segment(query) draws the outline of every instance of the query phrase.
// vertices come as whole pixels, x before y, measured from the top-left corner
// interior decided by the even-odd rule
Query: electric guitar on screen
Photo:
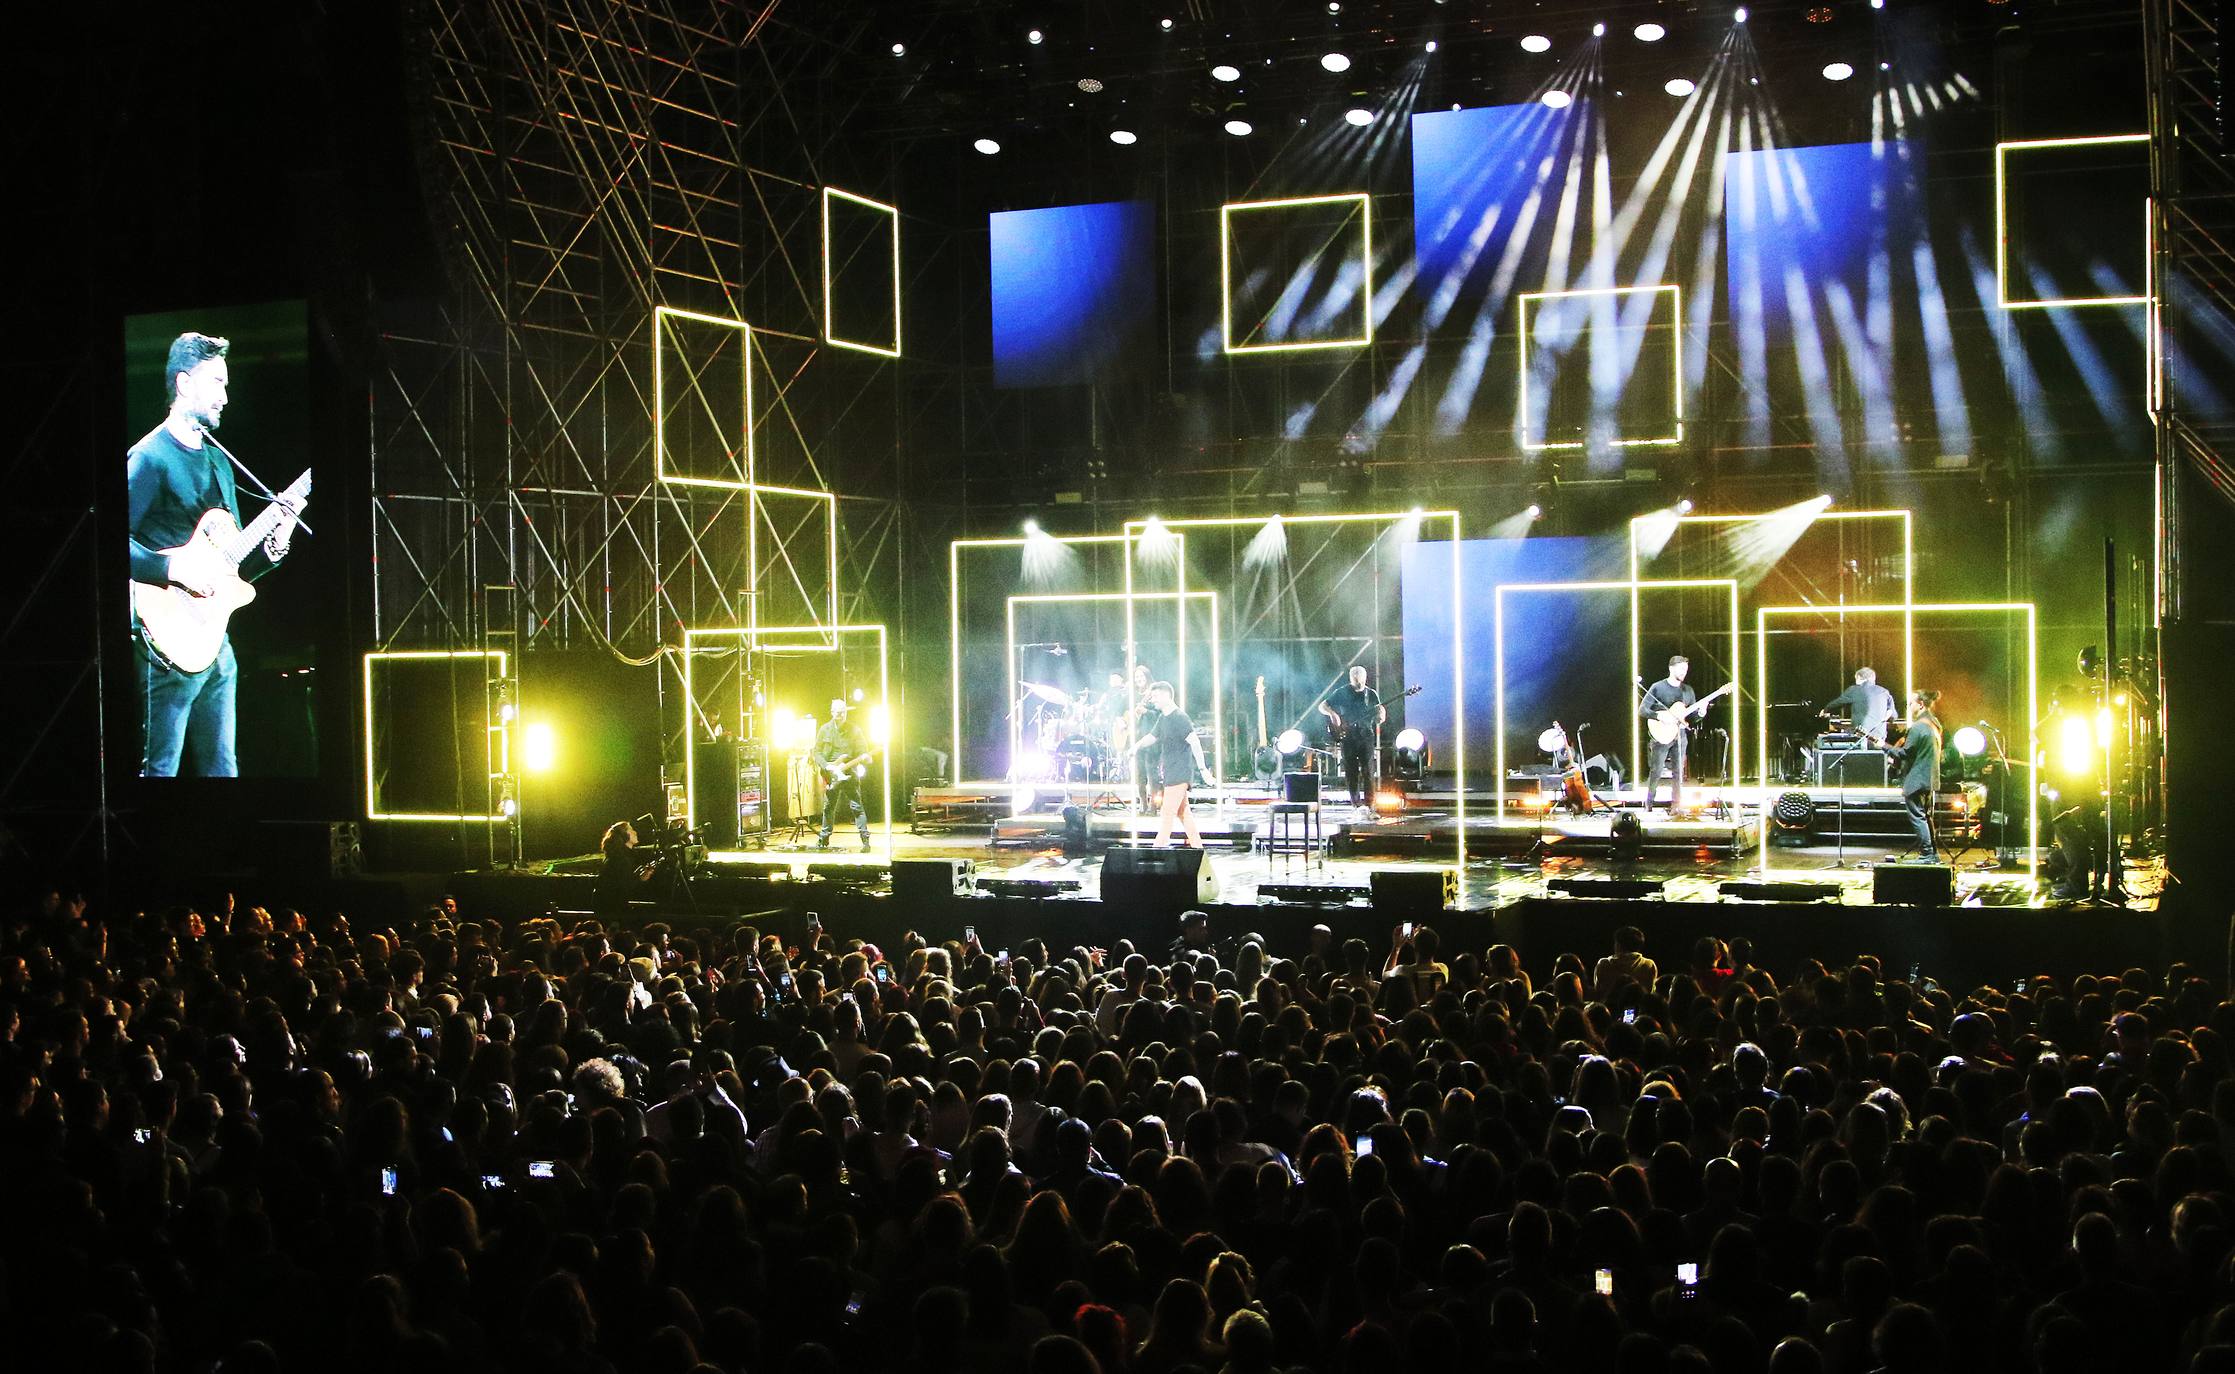
[[[197,595],[177,583],[131,582],[131,599],[134,613],[150,652],[167,665],[186,674],[205,670],[215,661],[224,640],[230,615],[256,597],[255,589],[239,575],[239,564],[285,521],[293,521],[307,504],[313,474],[307,468],[243,530],[223,506],[206,510],[186,544],[162,552],[171,560],[175,573],[212,587],[210,595]]]
[[[869,750],[847,759],[833,761],[822,765],[828,785],[834,786],[845,781],[850,777],[857,780],[866,778],[867,764],[874,756],[875,750]]]
[[[1722,695],[1735,689],[1736,681],[1725,684],[1688,707],[1680,702],[1664,708],[1646,719],[1653,742],[1663,745],[1673,743],[1685,729],[1690,716],[1703,713],[1709,705]]]

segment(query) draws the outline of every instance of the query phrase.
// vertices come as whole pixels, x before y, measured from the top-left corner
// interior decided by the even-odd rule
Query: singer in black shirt
[[[1648,753],[1645,805],[1651,810],[1664,764],[1672,764],[1671,813],[1681,809],[1688,732],[1681,729],[1671,743],[1650,742]],[[1691,706],[1697,703],[1697,693],[1684,682],[1688,672],[1688,659],[1678,654],[1670,659],[1668,677],[1646,688],[1640,700],[1639,715],[1649,719],[1673,705]]]
[[[1144,775],[1153,775],[1158,784],[1160,820],[1154,843],[1159,848],[1169,841],[1175,822],[1180,826],[1190,847],[1201,848],[1203,842],[1189,802],[1189,788],[1194,777],[1201,771],[1192,721],[1178,706],[1172,685],[1160,681],[1150,687],[1148,697],[1157,713],[1153,733],[1144,734],[1135,745],[1137,762]]]
[[[1367,670],[1361,665],[1351,665],[1346,685],[1339,687],[1318,705],[1338,733],[1345,778],[1354,806],[1370,806],[1380,729],[1388,714],[1377,691],[1367,685]]]

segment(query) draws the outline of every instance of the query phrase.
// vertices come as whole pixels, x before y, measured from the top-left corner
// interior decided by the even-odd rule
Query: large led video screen
[[[1015,389],[1099,381],[1138,337],[1154,305],[1154,206],[1146,201],[1117,201],[991,213],[989,219],[992,324],[996,386]]]
[[[129,565],[131,769],[143,777],[307,777],[317,772],[318,630],[332,615],[312,482],[307,311],[303,301],[287,301],[137,315],[125,319],[123,344],[125,557]]]

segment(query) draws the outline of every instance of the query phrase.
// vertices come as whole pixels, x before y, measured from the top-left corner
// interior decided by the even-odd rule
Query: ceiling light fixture
[[[1835,16],[1829,5],[1811,7],[1804,16],[1807,21],[1813,24],[1821,24],[1831,22]]]
[[[1165,18],[1160,21],[1160,28],[1164,31],[1171,31],[1174,26],[1174,21],[1170,18]]]
[[[1665,83],[1663,89],[1672,96],[1684,97],[1692,95],[1697,89],[1696,83],[1689,78],[1675,77]]]
[[[1082,77],[1076,83],[1077,89],[1084,93],[1093,94],[1099,93],[1105,89],[1105,85],[1100,79],[1091,77]]]
[[[1238,68],[1230,64],[1220,64],[1212,67],[1210,73],[1214,79],[1223,82],[1234,82],[1239,80],[1241,73]]]
[[[1363,108],[1352,108],[1346,112],[1345,117],[1346,122],[1355,127],[1367,127],[1373,122],[1374,117],[1371,111]]]
[[[900,57],[904,56],[906,51],[904,43],[896,42],[891,45],[891,54],[895,57]]]
[[[1839,82],[1847,80],[1854,75],[1853,65],[1843,61],[1836,61],[1826,65],[1822,70],[1823,77],[1828,81]]]
[[[1606,27],[1603,22],[1599,22],[1594,24],[1592,32],[1593,37],[1605,37]]]
[[[1572,103],[1572,97],[1566,90],[1554,89],[1544,92],[1540,99],[1542,104],[1549,108],[1556,109],[1565,109]]]
[[[1739,6],[1734,13],[1734,22],[1741,24],[1747,23],[1749,18],[1748,11],[1745,6]]]
[[[1042,31],[1038,29],[1033,29],[1028,32],[1027,37],[1028,43],[1035,45],[1042,44],[1044,40],[1044,35]]]
[[[1425,51],[1432,54],[1438,50],[1438,41],[1432,39],[1425,42]]]
[[[1131,131],[1123,129],[1112,130],[1109,136],[1112,142],[1121,146],[1131,146],[1137,142],[1137,135]]]
[[[998,154],[1002,146],[994,139],[981,137],[975,140],[972,146],[980,153],[988,156]]]
[[[1327,72],[1339,74],[1347,71],[1351,65],[1351,61],[1345,54],[1338,52],[1330,52],[1322,56],[1320,63]]]
[[[1648,43],[1657,42],[1666,36],[1666,28],[1659,23],[1645,22],[1637,25],[1632,32],[1636,40]]]
[[[1539,34],[1531,34],[1520,38],[1520,45],[1524,51],[1535,53],[1542,53],[1548,51],[1552,45],[1551,40],[1546,36]]]
[[[1224,125],[1225,131],[1234,137],[1245,137],[1253,133],[1253,126],[1245,120],[1237,119],[1230,119]]]

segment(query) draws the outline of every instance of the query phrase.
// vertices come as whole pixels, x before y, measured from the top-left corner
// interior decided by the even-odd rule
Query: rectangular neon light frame
[[[387,812],[379,809],[374,736],[374,663],[405,660],[495,659],[495,675],[483,674],[484,687],[507,678],[508,654],[500,650],[409,650],[405,651],[367,651],[363,656],[363,740],[366,771],[366,819],[372,821],[476,823],[506,823],[512,818],[497,814]],[[486,732],[495,742],[485,741],[485,773],[490,782],[502,778],[509,769],[509,725],[501,721],[488,725]]]
[[[1914,621],[1917,614],[2024,614],[2027,639],[2027,763],[2038,757],[2039,743],[2033,722],[2039,721],[2038,613],[2034,602],[1949,602],[1890,605],[1808,606],[1757,606],[1756,721],[1759,766],[1760,836],[1763,874],[1772,873],[1768,838],[1772,784],[1768,767],[1768,626],[1771,616],[1811,616],[1841,618],[1850,615],[1903,615],[1905,659],[1913,658]],[[2024,772],[2028,779],[2026,867],[2028,882],[2038,882],[2039,846],[2039,785],[2034,771],[2029,765]],[[1850,789],[1865,796],[1899,795],[1899,788]]]
[[[1506,815],[1505,599],[1508,592],[1536,594],[1627,591],[1630,595],[1632,610],[1630,649],[1634,680],[1638,653],[1637,602],[1642,591],[1722,587],[1729,592],[1732,681],[1743,683],[1742,645],[1743,637],[1737,580],[1728,578],[1701,579],[1611,580],[1498,584],[1494,589],[1495,776],[1494,795],[1496,822],[1499,826],[1539,824],[1536,818],[1510,818]],[[1743,718],[1734,702],[1732,742],[1732,784],[1734,791],[1743,783]],[[1632,741],[1633,775],[1643,771],[1636,752],[1640,720],[1632,704]]]
[[[1824,510],[1813,517],[1810,527],[1821,521],[1895,520],[1900,523],[1902,542],[1902,593],[1905,606],[1914,602],[1914,516],[1910,509],[1876,509],[1855,511]],[[1781,511],[1746,514],[1688,514],[1675,517],[1674,524],[1741,524],[1761,522],[1780,517]],[[1639,526],[1654,517],[1647,515],[1631,517],[1628,529],[1628,565],[1631,582],[1643,584],[1640,574],[1638,538]],[[1631,671],[1633,679],[1643,675],[1639,654],[1641,609],[1633,593],[1631,609]],[[1912,620],[1905,625],[1901,700],[1905,700],[1913,683]],[[1634,769],[1642,762],[1642,720],[1633,715],[1631,726],[1631,758]]]
[[[653,311],[654,337],[652,414],[654,423],[655,477],[668,484],[744,491],[753,485],[755,466],[752,328],[745,321],[657,304]],[[670,471],[665,464],[665,381],[666,321],[671,318],[739,331],[742,340],[744,389],[744,480],[694,476]]]
[[[1995,225],[1997,306],[2006,310],[2065,308],[2150,304],[2155,300],[2154,263],[2155,229],[2153,206],[2149,197],[2143,197],[2145,282],[2143,293],[2133,295],[2012,300],[2009,291],[2008,255],[2009,245],[2007,191],[2008,152],[2078,147],[2147,144],[2151,136],[2146,133],[2133,134],[1998,142],[1995,147]]]
[[[901,298],[900,213],[895,206],[831,186],[823,186],[821,199],[822,266],[824,309],[824,341],[834,346],[896,359],[902,356]],[[834,197],[890,216],[892,221],[892,264],[893,338],[889,346],[839,337],[833,329],[833,285],[831,257],[831,202]]]
[[[1049,604],[1126,602],[1129,638],[1131,633],[1131,608],[1143,601],[1177,601],[1182,603],[1180,615],[1184,621],[1186,603],[1206,601],[1210,610],[1212,667],[1213,772],[1223,785],[1225,781],[1223,719],[1223,663],[1221,658],[1220,599],[1216,590],[1198,590],[1181,592],[1141,592],[1051,594],[1018,594],[1007,597],[1006,661],[1009,702],[1017,699],[1015,614],[1019,604]],[[1010,731],[1010,749],[1012,761],[1021,743],[1017,723],[1012,716]],[[1130,685],[1130,666],[1126,676]]]
[[[1223,350],[1229,354],[1271,353],[1365,347],[1373,343],[1373,250],[1370,193],[1357,192],[1226,203],[1220,207],[1221,314]],[[1237,344],[1234,337],[1231,283],[1231,221],[1234,213],[1341,203],[1354,202],[1360,204],[1362,280],[1360,291],[1361,328],[1358,338],[1260,344]]]
[[[1529,319],[1528,308],[1530,301],[1669,292],[1673,302],[1673,335],[1671,389],[1674,413],[1674,430],[1670,435],[1612,440],[1609,446],[1618,448],[1680,445],[1683,439],[1685,419],[1683,353],[1684,324],[1680,287],[1675,283],[1519,293],[1517,309],[1520,340],[1519,386],[1517,415],[1522,449],[1531,452],[1585,449],[1585,441],[1532,442],[1528,436]]]
[[[1464,600],[1462,575],[1463,547],[1460,513],[1453,509],[1392,512],[1280,514],[1284,526],[1326,524],[1448,521],[1452,546],[1450,595],[1452,599],[1452,751],[1454,758],[1455,869],[1463,902],[1465,889],[1467,741],[1465,725],[1465,657],[1463,649]],[[1274,518],[1271,514],[1163,520],[1154,521],[1182,541],[1176,560],[1178,592],[1186,591],[1184,530],[1261,526]],[[1134,544],[1152,520],[1126,520],[1122,537],[1129,544],[1124,557],[1125,590],[1129,596],[1133,591]],[[1128,602],[1128,695],[1131,702],[1133,633]],[[1180,642],[1183,671],[1185,639]]]
[[[696,640],[737,637],[748,651],[764,648],[762,641],[772,638],[807,642],[778,644],[763,651],[777,653],[836,652],[841,638],[847,635],[874,635],[877,644],[879,681],[878,701],[861,703],[861,710],[885,709],[889,738],[878,745],[884,818],[882,824],[883,852],[851,856],[835,852],[778,856],[793,863],[806,865],[855,866],[892,862],[893,829],[891,757],[900,737],[899,717],[891,708],[888,634],[884,624],[685,628],[683,644],[683,700],[685,720],[686,826],[696,828],[695,751],[689,746],[696,738],[692,679],[693,647]],[[770,858],[766,851],[722,850],[709,852],[710,859]]]

